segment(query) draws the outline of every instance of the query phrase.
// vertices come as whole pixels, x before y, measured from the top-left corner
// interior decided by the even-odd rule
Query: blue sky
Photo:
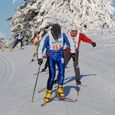
[[[6,19],[14,15],[16,11],[14,10],[20,5],[24,3],[19,1],[18,1],[13,4],[12,1],[13,0],[0,0],[0,36],[6,36],[8,39],[10,36],[10,28],[7,24],[10,22],[6,21]],[[113,1],[115,5],[115,0],[113,0]]]
[[[14,15],[16,11],[15,10],[20,4],[24,4],[22,2],[18,1],[13,4],[12,1],[13,0],[0,0],[0,36],[5,36],[9,37],[10,35],[10,28],[7,24],[10,22],[6,21],[6,19]]]

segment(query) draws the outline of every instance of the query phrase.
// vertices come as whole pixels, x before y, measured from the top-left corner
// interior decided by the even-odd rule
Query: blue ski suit
[[[63,48],[65,44],[70,50],[70,44],[67,37],[65,33],[61,33],[61,34],[57,40],[53,38],[52,34],[50,33],[49,32],[48,36],[47,36],[41,40],[40,45],[38,50],[39,54],[38,57],[39,59],[43,57],[43,53],[45,49],[46,50],[46,54],[48,59],[49,75],[49,78],[47,82],[47,90],[52,90],[53,84],[55,78],[56,72],[56,66],[57,64],[58,72],[58,83],[59,85],[63,85],[64,78],[65,74],[64,59]]]

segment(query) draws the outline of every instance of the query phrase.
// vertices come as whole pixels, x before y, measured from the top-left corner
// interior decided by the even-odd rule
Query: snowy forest
[[[41,31],[45,29],[49,29],[47,28],[54,23],[56,23],[60,24],[63,29],[63,30],[67,31],[73,28],[77,28],[82,31],[85,32],[97,32],[102,30],[106,28],[112,28],[115,26],[115,22],[113,21],[114,17],[115,8],[112,5],[112,0],[24,0],[25,2],[24,4],[18,7],[15,15],[8,19],[9,21],[10,19],[10,26],[12,27],[11,31],[13,34],[18,32],[23,31],[25,35],[29,38],[31,38],[35,31]],[[15,1],[17,0],[13,0]]]

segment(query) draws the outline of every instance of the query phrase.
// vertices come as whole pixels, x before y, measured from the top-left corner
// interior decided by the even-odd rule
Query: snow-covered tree
[[[26,3],[18,8],[17,7],[17,12],[15,16],[13,16],[11,20],[12,32],[24,31],[25,34],[29,36],[33,36],[31,35],[36,31],[38,31],[45,28],[54,23],[59,23],[62,27],[63,29],[68,31],[69,30],[72,28],[77,28],[83,31],[99,31],[105,28],[110,28],[114,26],[115,24],[115,23],[113,20],[113,14],[115,10],[112,6],[112,0],[27,0]]]

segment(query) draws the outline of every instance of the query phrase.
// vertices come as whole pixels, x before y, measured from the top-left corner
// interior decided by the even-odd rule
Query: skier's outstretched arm
[[[89,43],[94,47],[96,47],[96,43],[89,38],[85,35],[81,33],[80,34],[80,40],[82,40],[84,42]]]

